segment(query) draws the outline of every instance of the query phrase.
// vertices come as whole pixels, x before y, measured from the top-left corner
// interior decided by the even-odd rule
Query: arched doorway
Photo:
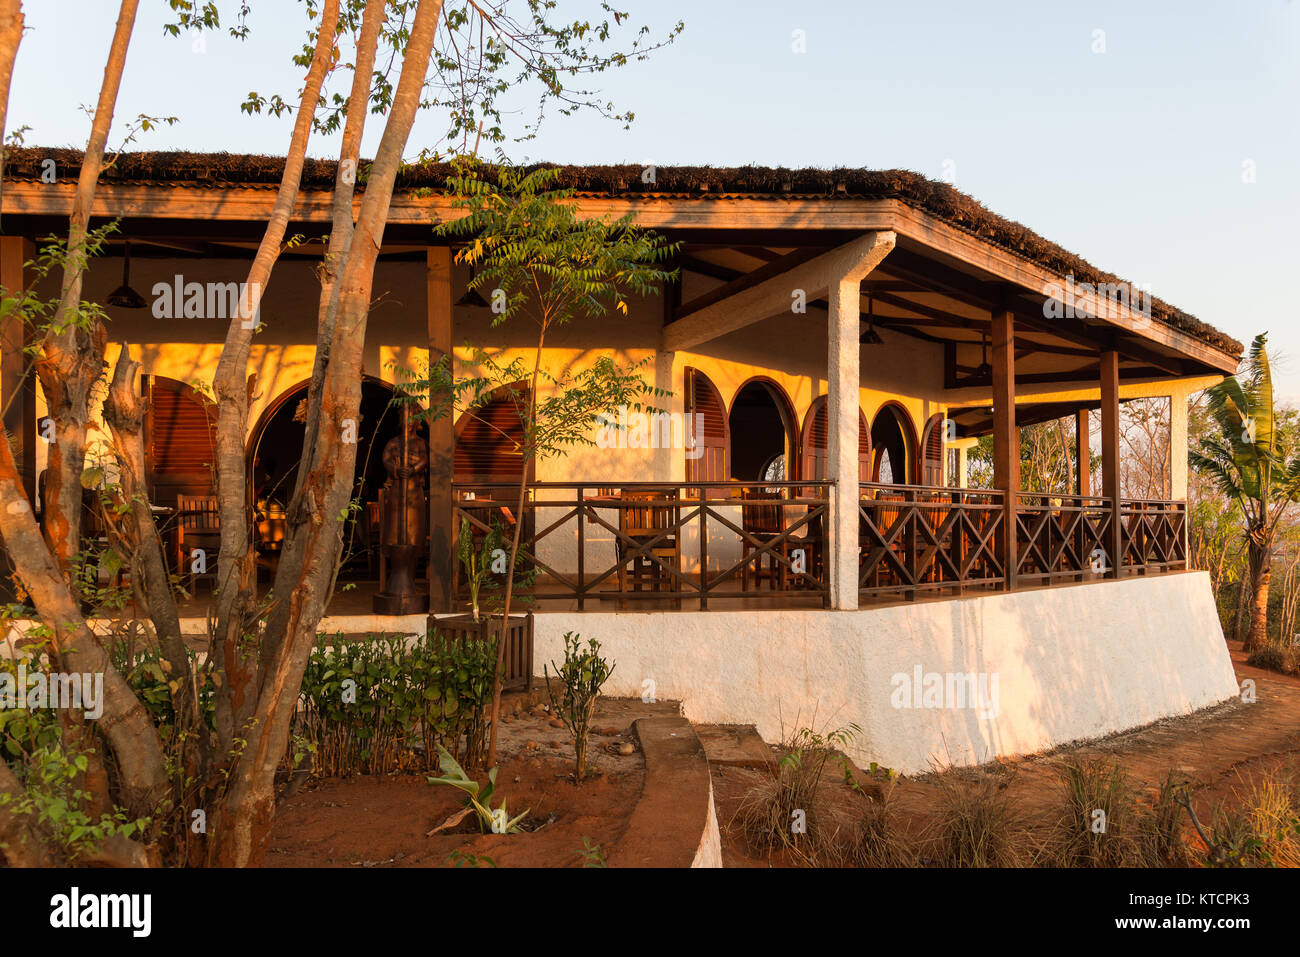
[[[828,421],[828,402],[826,396],[820,396],[814,400],[805,417],[802,439],[801,478],[808,481],[827,479]],[[859,463],[859,482],[868,482],[872,480],[871,436],[864,413],[859,409],[858,459]]]
[[[783,481],[794,475],[797,427],[792,407],[784,391],[777,383],[765,378],[754,378],[743,384],[733,400],[728,418],[730,441],[730,458],[731,478],[741,481]]]
[[[284,515],[295,488],[305,440],[308,382],[304,381],[285,391],[263,411],[250,437],[247,453],[250,495],[253,499],[259,555],[269,559],[276,554],[284,532]],[[401,431],[401,412],[393,385],[373,376],[362,376],[353,494],[361,509],[353,511],[344,531],[344,563],[340,573],[341,580],[374,579],[378,572],[379,493],[388,477],[381,458],[385,445]],[[427,424],[420,425],[420,434],[427,440]]]
[[[883,484],[909,484],[915,472],[915,442],[909,417],[905,409],[896,403],[891,402],[885,404],[877,413],[871,432],[871,443],[873,450],[873,481]]]

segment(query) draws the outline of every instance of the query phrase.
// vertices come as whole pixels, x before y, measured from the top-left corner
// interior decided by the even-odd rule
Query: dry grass
[[[872,868],[916,867],[920,865],[919,846],[904,829],[894,796],[898,779],[886,772],[885,779],[876,794],[863,793],[864,801],[856,838],[847,857],[852,866]]]
[[[1023,835],[1017,826],[1018,815],[1005,790],[1005,784],[984,771],[956,773],[951,771],[937,779],[940,788],[942,807],[933,838],[942,866],[970,868],[1017,866],[1027,862],[1019,847],[1023,842]]]
[[[1297,800],[1297,783],[1293,773],[1273,771],[1262,776],[1252,787],[1244,802],[1243,809],[1248,821],[1254,845],[1253,854],[1260,862],[1282,867],[1300,867],[1300,804]]]
[[[1062,762],[1057,769],[1060,785],[1060,809],[1045,850],[1052,864],[1068,867],[1109,867],[1130,866],[1140,862],[1140,845],[1135,804],[1127,775],[1113,757],[1071,757]]]
[[[1185,810],[1179,800],[1179,794],[1185,783],[1171,770],[1162,782],[1150,807],[1138,814],[1134,865],[1148,867],[1184,867],[1193,864],[1193,855],[1187,841],[1188,821]]]
[[[840,751],[850,743],[859,730],[855,725],[822,733],[806,728],[797,729],[783,745],[784,754],[772,770],[772,777],[749,793],[738,807],[731,824],[738,826],[751,847],[761,852],[784,851],[795,861],[811,865],[840,863],[844,856],[845,835],[835,816],[818,798],[828,766],[835,763],[846,775],[848,766]]]

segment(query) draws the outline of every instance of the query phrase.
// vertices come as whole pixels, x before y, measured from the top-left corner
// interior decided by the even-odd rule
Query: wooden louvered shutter
[[[859,482],[870,482],[872,477],[872,456],[870,431],[863,413],[859,409],[859,436],[858,447],[859,469]]]
[[[719,393],[707,376],[697,370],[687,367],[686,374],[687,415],[700,415],[700,419],[692,418],[690,427],[696,430],[695,440],[703,446],[696,457],[686,457],[686,476],[688,482],[727,482],[730,476],[729,427],[725,406]]]
[[[921,484],[928,486],[943,486],[945,482],[944,457],[944,424],[945,418],[942,413],[936,413],[928,421],[922,442],[922,469]]]
[[[825,479],[827,472],[828,444],[827,437],[828,405],[823,396],[816,401],[805,424],[802,455],[803,461],[801,476],[804,480],[813,481]]]
[[[828,402],[824,396],[816,400],[805,426],[803,450],[803,479],[811,481],[827,478],[828,458]],[[870,433],[860,410],[859,417],[858,454],[859,464],[859,482],[871,481],[871,452]]]
[[[524,462],[522,448],[523,426],[515,400],[507,396],[492,400],[463,417],[463,425],[456,436],[454,454],[454,482],[458,484],[518,482],[523,476]]]
[[[191,388],[180,382],[162,377],[148,376],[147,381],[148,410],[146,425],[146,448],[149,482],[155,504],[173,504],[178,494],[211,495],[216,454],[215,421],[211,406]]]

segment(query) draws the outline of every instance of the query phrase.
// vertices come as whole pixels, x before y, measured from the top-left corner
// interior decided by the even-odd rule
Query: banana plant
[[[1222,495],[1239,506],[1244,522],[1253,592],[1247,650],[1254,651],[1267,645],[1267,608],[1271,569],[1271,553],[1277,527],[1289,505],[1300,497],[1300,453],[1287,459],[1288,449],[1296,444],[1279,423],[1274,411],[1274,394],[1265,333],[1254,338],[1240,372],[1206,390],[1207,410],[1214,427],[1189,454],[1190,466],[1210,479]]]
[[[476,548],[474,543],[473,528],[468,518],[462,518],[457,544],[458,558],[464,570],[470,593],[472,616],[475,622],[479,621],[480,597],[483,586],[493,572],[493,564],[499,560],[504,562],[503,534],[498,522],[493,522],[491,528],[484,537],[481,546]]]
[[[520,824],[529,812],[527,810],[512,818],[507,811],[504,798],[496,808],[491,807],[491,799],[494,792],[498,770],[495,766],[488,771],[488,784],[482,785],[468,776],[460,764],[442,745],[438,745],[439,764],[443,774],[439,777],[427,777],[428,783],[449,785],[463,791],[468,797],[468,805],[464,812],[451,817],[431,833],[453,826],[471,811],[476,814],[480,828],[483,832],[502,833],[520,833],[522,829]]]

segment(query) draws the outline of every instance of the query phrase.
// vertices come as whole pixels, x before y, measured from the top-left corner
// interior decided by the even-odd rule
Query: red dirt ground
[[[1041,832],[1059,808],[1059,783],[1055,769],[1065,756],[1111,755],[1118,759],[1138,794],[1152,794],[1171,769],[1190,781],[1194,808],[1206,828],[1216,803],[1239,806],[1254,782],[1269,771],[1300,774],[1300,678],[1247,666],[1239,645],[1229,643],[1238,680],[1255,679],[1258,699],[1253,705],[1235,701],[1185,717],[1168,719],[1146,727],[1047,753],[996,762],[984,767],[1007,794],[1027,832]],[[746,795],[769,778],[767,772],[744,767],[727,767],[712,765],[714,795],[723,841],[724,867],[789,866],[780,854],[769,855],[748,846],[735,817]],[[901,780],[892,794],[904,828],[915,840],[921,840],[939,811],[942,775],[926,775]],[[823,780],[827,803],[841,825],[851,826],[863,800],[833,778],[840,772],[834,765]],[[971,773],[952,770],[945,775]]]
[[[454,867],[453,852],[490,858],[498,867],[584,867],[584,838],[607,854],[622,835],[643,788],[644,762],[638,746],[632,755],[611,754],[609,748],[634,739],[630,729],[635,718],[678,710],[671,701],[647,705],[635,700],[601,698],[598,703],[589,744],[588,777],[580,787],[573,782],[574,761],[571,738],[539,702],[545,700],[545,692],[527,697],[516,695],[502,701],[508,712],[503,719],[499,745],[501,757],[493,806],[504,797],[511,816],[529,810],[522,835],[480,834],[472,816],[451,832],[427,833],[465,805],[464,794],[451,786],[427,784],[427,773],[317,780],[284,802],[277,810],[265,865],[269,867]],[[486,772],[472,775],[486,783]]]

